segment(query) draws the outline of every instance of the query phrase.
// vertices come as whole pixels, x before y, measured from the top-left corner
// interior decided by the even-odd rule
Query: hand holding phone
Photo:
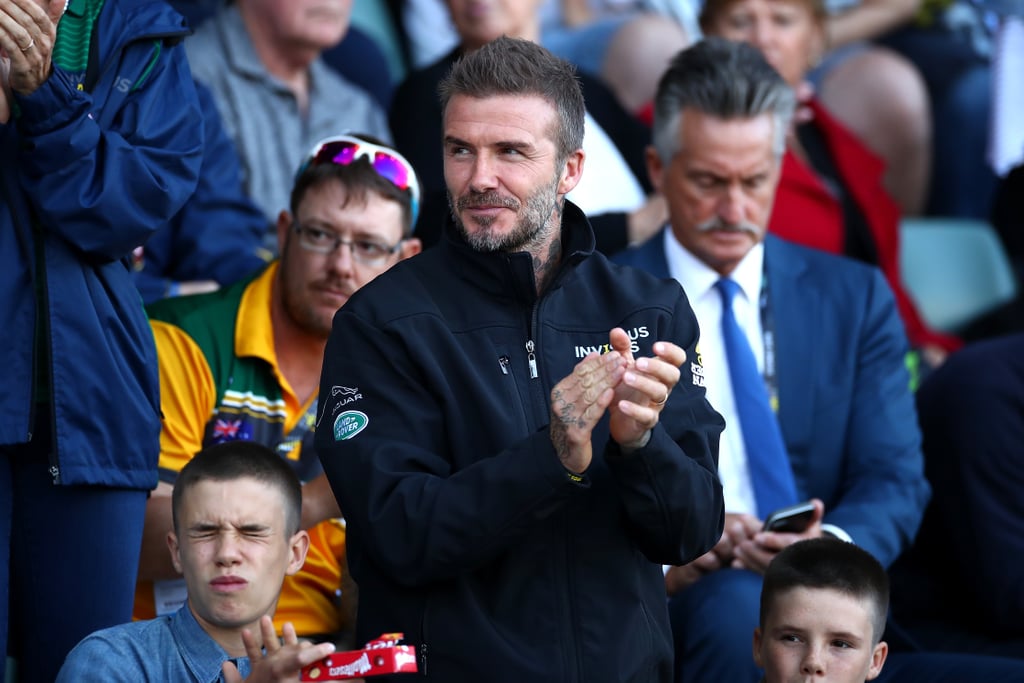
[[[815,508],[810,500],[794,505],[778,509],[771,513],[765,521],[763,531],[794,533],[802,533],[809,527],[813,519]]]

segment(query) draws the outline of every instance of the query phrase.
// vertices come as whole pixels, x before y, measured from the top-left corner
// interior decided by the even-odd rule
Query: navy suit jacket
[[[908,345],[891,290],[878,269],[848,259],[792,244],[769,234],[765,242],[765,266],[775,332],[779,402],[778,417],[801,498],[822,498],[826,507],[825,522],[843,528],[857,544],[888,566],[909,545],[921,521],[930,490],[924,476],[919,429],[905,361]],[[661,277],[671,277],[663,247],[663,231],[644,244],[616,255],[613,261],[638,267]]]
[[[1024,657],[1024,562],[1024,508],[1021,504],[1024,475],[1024,334],[1017,333],[974,342],[953,354],[923,382],[917,394],[926,463],[926,473],[936,490],[912,549],[893,568],[892,612],[929,647],[971,650],[984,643],[987,653]],[[914,627],[922,621],[920,632]]]

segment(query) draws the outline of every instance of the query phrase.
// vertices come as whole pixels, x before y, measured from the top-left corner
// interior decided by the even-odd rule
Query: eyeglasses
[[[342,246],[346,246],[350,248],[353,260],[365,266],[380,266],[385,264],[390,256],[400,249],[402,241],[394,245],[390,245],[366,239],[347,240],[332,231],[306,226],[296,223],[292,225],[299,236],[299,245],[306,250],[321,254],[331,254]]]
[[[413,167],[403,156],[393,149],[372,143],[355,136],[341,135],[319,141],[299,167],[296,179],[311,167],[329,163],[344,166],[350,165],[360,158],[366,157],[377,174],[390,182],[400,190],[409,190],[411,197],[411,222],[414,226],[418,215],[420,196],[420,187]]]

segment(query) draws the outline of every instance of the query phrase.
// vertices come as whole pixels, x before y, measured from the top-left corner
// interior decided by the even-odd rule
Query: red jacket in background
[[[883,187],[884,163],[816,101],[812,100],[807,103],[814,115],[812,123],[820,129],[844,186],[864,216],[876,247],[880,267],[895,295],[897,305],[911,344],[917,347],[932,343],[951,352],[963,344],[955,337],[934,331],[927,327],[901,284],[899,268],[899,209]],[[841,204],[828,190],[816,173],[787,149],[783,159],[781,177],[768,230],[772,233],[790,241],[837,254],[844,254],[845,230]]]

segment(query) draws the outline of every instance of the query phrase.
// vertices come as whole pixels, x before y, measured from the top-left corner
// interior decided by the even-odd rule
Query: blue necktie
[[[751,478],[760,518],[765,519],[773,510],[797,503],[796,486],[781,432],[776,418],[770,406],[768,394],[750,345],[733,312],[732,302],[740,287],[733,279],[723,278],[714,284],[722,298],[722,313],[721,326],[735,403],[747,456],[747,465]]]

